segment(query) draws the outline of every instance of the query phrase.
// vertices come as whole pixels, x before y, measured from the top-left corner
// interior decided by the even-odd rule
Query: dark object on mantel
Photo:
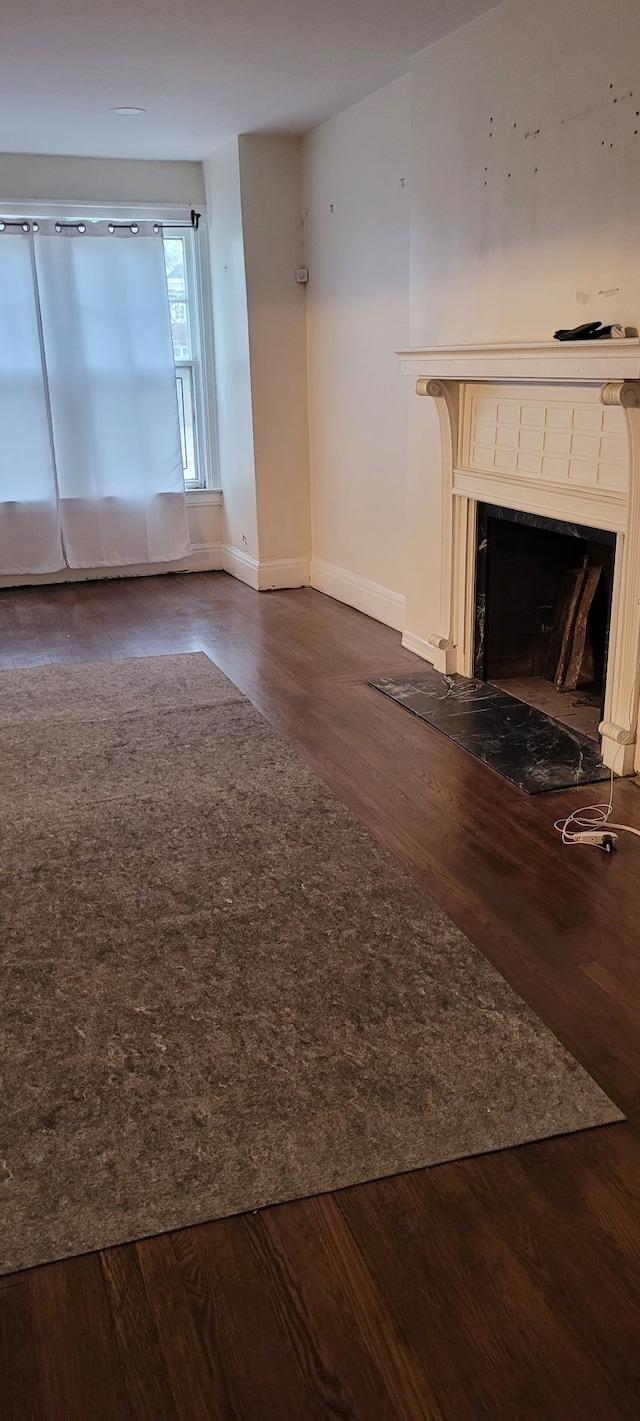
[[[561,341],[570,341],[608,339],[623,339],[626,335],[625,328],[617,324],[603,325],[599,320],[580,325],[572,329],[558,329],[554,334],[554,339]]]

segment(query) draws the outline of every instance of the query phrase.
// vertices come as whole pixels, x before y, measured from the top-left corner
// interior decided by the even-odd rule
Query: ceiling
[[[164,159],[202,159],[236,133],[255,131],[303,132],[404,72],[411,55],[494,6],[497,0],[1,0],[0,91],[0,147],[2,151]],[[139,105],[148,111],[139,117],[118,117],[110,109],[126,105]]]

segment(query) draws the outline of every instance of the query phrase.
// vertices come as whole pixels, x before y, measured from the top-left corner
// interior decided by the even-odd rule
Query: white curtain
[[[64,568],[57,495],[34,278],[34,256],[30,236],[19,228],[5,229],[0,244],[0,572],[23,574],[34,572],[53,572]]]
[[[21,286],[9,291],[4,261],[0,259],[0,342],[3,398],[8,397],[16,366],[11,339],[4,332],[7,314],[20,329],[30,380],[23,379],[23,410],[16,404],[9,424],[10,438],[0,429],[0,573],[50,571],[60,567],[91,568],[172,561],[189,553],[177,400],[161,229],[149,223],[123,226],[105,223],[65,224],[48,221],[25,225],[27,232],[7,224],[0,234],[0,256],[16,249],[15,264],[25,268]],[[19,547],[11,533],[16,522],[23,530]]]

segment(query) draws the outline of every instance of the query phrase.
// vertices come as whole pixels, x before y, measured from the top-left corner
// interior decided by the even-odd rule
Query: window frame
[[[185,492],[196,497],[201,493],[218,489],[219,484],[216,441],[213,436],[215,425],[215,411],[213,401],[213,345],[209,303],[203,274],[208,271],[206,244],[206,227],[201,223],[197,229],[186,225],[163,224],[163,239],[182,239],[191,350],[191,356],[187,359],[174,358],[176,373],[184,372],[190,382],[194,421],[194,453],[198,481],[185,482]]]

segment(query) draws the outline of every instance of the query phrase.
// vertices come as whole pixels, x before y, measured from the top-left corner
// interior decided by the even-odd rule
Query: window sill
[[[199,506],[208,505],[221,506],[223,502],[223,495],[221,489],[212,489],[205,488],[201,489],[192,489],[186,490],[186,500],[187,506]]]

